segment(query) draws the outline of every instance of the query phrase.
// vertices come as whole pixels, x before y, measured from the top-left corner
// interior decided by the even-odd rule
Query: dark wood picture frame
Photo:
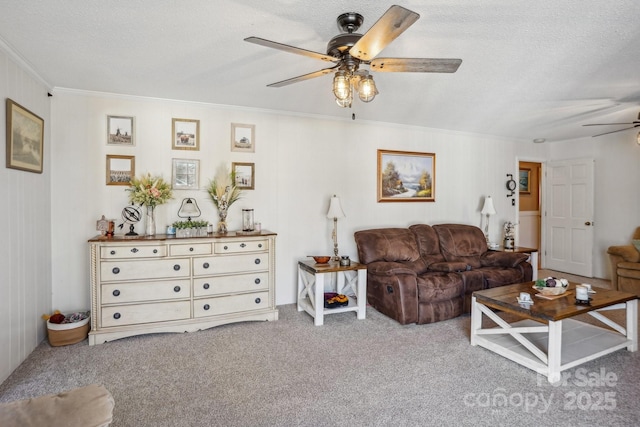
[[[435,202],[435,174],[436,158],[434,153],[429,153],[402,151],[393,151],[379,149],[377,167],[377,202]]]
[[[530,194],[530,187],[531,169],[525,168],[519,170],[519,193],[524,194]]]
[[[35,114],[19,104],[8,98],[6,100],[6,167],[36,173],[43,173],[44,142],[44,120]]]

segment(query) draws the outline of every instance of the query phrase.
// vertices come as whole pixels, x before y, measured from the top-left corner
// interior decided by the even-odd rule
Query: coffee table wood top
[[[590,294],[591,300],[589,305],[575,304],[575,288],[580,283],[570,282],[567,291],[560,298],[549,300],[535,296],[538,292],[533,289],[535,281],[499,287],[473,292],[473,295],[479,303],[489,307],[518,315],[522,317],[544,322],[561,320],[620,303],[626,302],[638,298],[635,294],[601,288],[591,287],[596,293]],[[517,300],[521,292],[527,292],[531,294],[534,304],[530,305],[520,305]]]

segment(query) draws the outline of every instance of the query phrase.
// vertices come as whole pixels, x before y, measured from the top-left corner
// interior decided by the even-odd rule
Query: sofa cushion
[[[607,251],[608,254],[620,256],[624,261],[631,262],[640,262],[640,251],[636,250],[634,246],[630,245],[621,245],[617,246],[610,246]]]
[[[415,235],[421,257],[424,259],[428,266],[433,263],[445,261],[440,249],[440,245],[438,236],[432,226],[424,224],[416,224],[409,227],[409,228]]]
[[[473,268],[481,268],[480,256],[484,254],[488,250],[485,237],[481,230],[477,227],[463,224],[440,224],[432,226],[438,236],[440,244],[441,252],[446,261],[455,262],[465,262]]]
[[[362,230],[354,233],[355,238],[358,250],[359,262],[366,264],[376,261],[395,261],[400,262],[417,260],[420,256],[415,236],[408,228],[383,228],[381,229]]]

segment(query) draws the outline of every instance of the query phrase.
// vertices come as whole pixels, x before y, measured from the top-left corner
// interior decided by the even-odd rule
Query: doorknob
[[[588,221],[586,223],[585,221],[585,226],[589,226],[593,224],[592,223]]]

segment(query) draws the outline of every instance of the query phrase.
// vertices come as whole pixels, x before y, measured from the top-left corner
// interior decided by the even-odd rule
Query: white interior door
[[[576,159],[548,163],[546,170],[546,185],[545,198],[546,202],[544,264],[545,268],[588,277],[592,277],[593,242],[594,159]]]

